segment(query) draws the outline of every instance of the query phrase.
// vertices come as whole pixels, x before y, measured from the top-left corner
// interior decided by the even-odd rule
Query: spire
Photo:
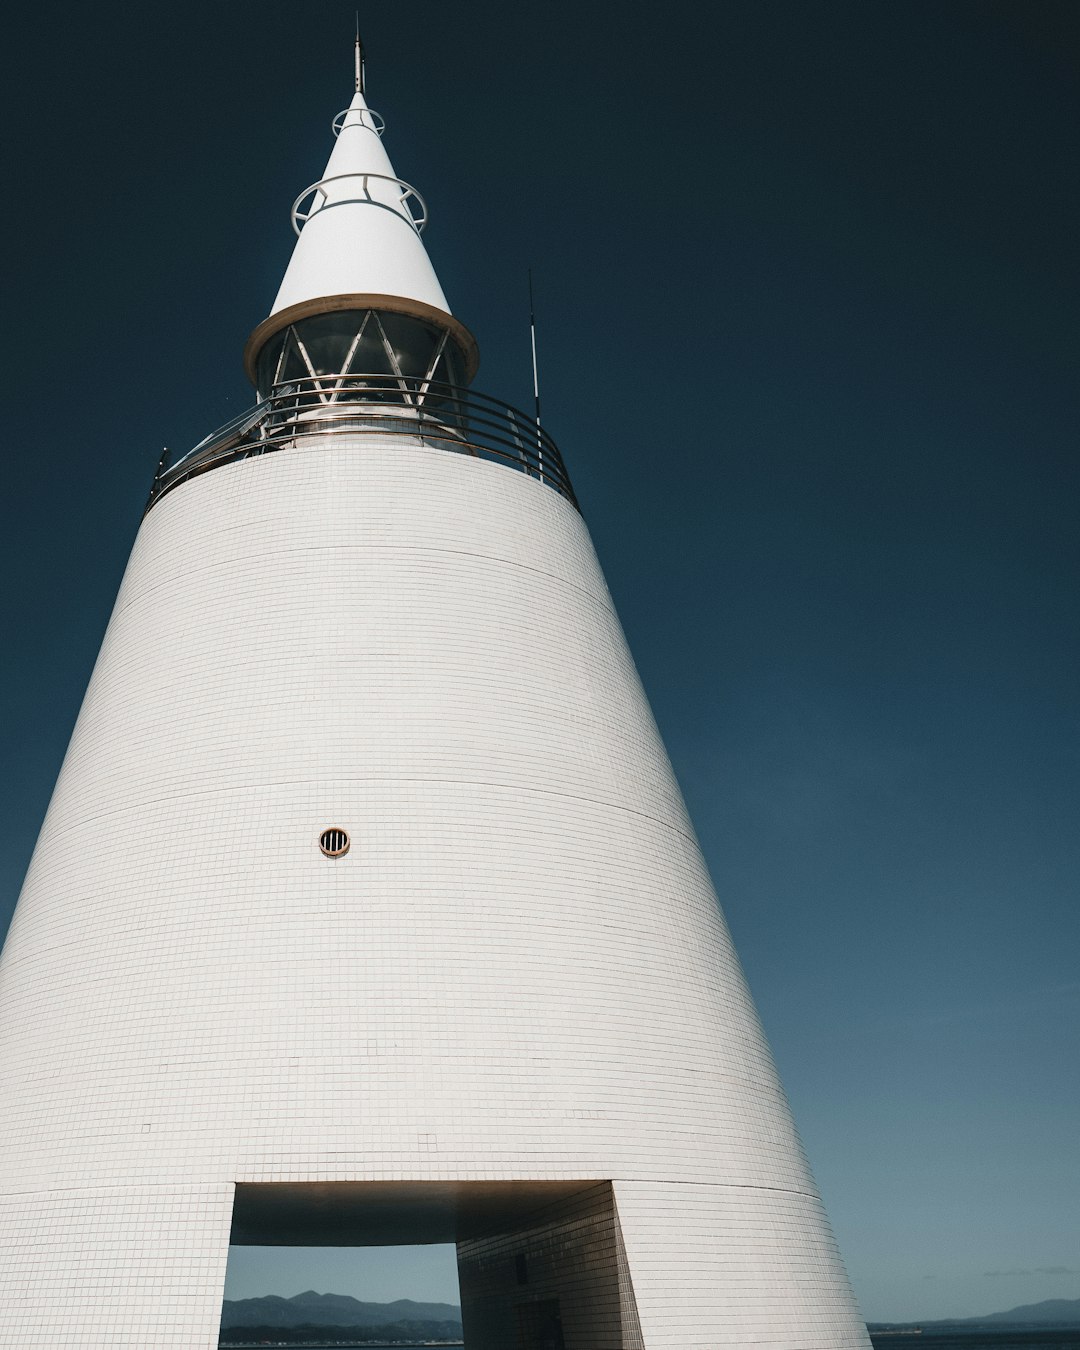
[[[364,53],[358,25],[354,45],[355,91],[350,105],[333,120],[337,139],[322,177],[298,196],[292,207],[292,224],[298,236],[291,259],[269,316],[253,331],[243,354],[246,371],[264,398],[279,382],[360,371],[377,376],[425,377],[462,387],[472,381],[479,359],[476,340],[452,314],[420,237],[428,210],[418,191],[397,175],[382,143],[383,119],[366,101]]]
[[[416,302],[449,313],[448,304],[420,237],[427,213],[421,194],[397,176],[381,141],[382,119],[368,107],[364,92],[363,47],[357,34],[355,50],[357,87],[350,106],[334,120],[337,140],[322,177],[299,197],[293,207],[293,223],[299,238],[270,315],[303,304],[314,307],[317,300],[350,295],[382,295]]]

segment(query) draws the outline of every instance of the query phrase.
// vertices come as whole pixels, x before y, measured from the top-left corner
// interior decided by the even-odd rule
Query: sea
[[[914,1334],[908,1331],[892,1332],[870,1332],[870,1338],[875,1350],[1080,1350],[1080,1329],[981,1329],[930,1329]]]

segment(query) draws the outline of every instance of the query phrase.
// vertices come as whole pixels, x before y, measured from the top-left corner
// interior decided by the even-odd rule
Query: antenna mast
[[[356,25],[355,48],[354,54],[355,58],[355,90],[359,93],[365,93],[365,79],[363,47],[360,36],[358,11],[356,11]]]
[[[530,267],[528,274],[530,314],[530,329],[536,425],[539,433],[541,422],[540,411],[541,407],[539,390],[535,316],[533,291],[532,272]]]
[[[544,473],[541,415],[536,338],[536,330],[533,293],[532,271],[529,267],[528,272],[530,315],[530,331],[532,358],[536,433],[537,437],[537,452],[540,477],[542,482]]]

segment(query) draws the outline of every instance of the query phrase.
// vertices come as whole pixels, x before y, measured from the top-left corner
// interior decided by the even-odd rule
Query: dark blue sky
[[[525,406],[530,397],[525,268],[535,269],[545,423],[561,445],[711,866],[863,1308],[870,1318],[966,1315],[1080,1291],[1078,793],[1077,576],[1080,8],[1067,0],[878,0],[522,6],[365,6],[370,101],[387,117],[390,156],[431,205],[428,248],[455,311],[481,341],[479,389]],[[250,402],[239,351],[271,303],[292,246],[287,207],[329,155],[329,122],[351,91],[351,8],[240,1],[226,5],[35,5],[9,24],[4,116],[8,170],[2,609],[0,924],[8,919],[105,625],[161,445],[184,449]]]

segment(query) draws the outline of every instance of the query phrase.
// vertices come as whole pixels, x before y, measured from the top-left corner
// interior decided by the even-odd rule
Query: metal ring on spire
[[[347,179],[361,179],[363,184],[363,196],[332,202],[334,206],[353,203],[380,205],[392,210],[406,220],[420,233],[428,221],[427,205],[420,193],[405,181],[393,176],[368,172],[351,172],[331,176],[309,186],[296,198],[291,210],[291,219],[294,232],[299,236],[303,224],[327,206],[329,194],[325,190],[326,184]],[[385,181],[396,185],[402,190],[396,203],[383,203],[372,197],[368,186],[369,180]],[[312,194],[318,194],[320,199],[317,204],[313,197],[311,209],[305,212],[300,210],[301,205]]]
[[[338,113],[332,123],[332,130],[335,137],[339,135],[344,126],[344,120],[351,113],[359,113],[361,120],[360,124],[367,129],[375,131],[381,138],[385,131],[385,120],[381,114],[372,109],[355,109],[347,108]],[[368,118],[372,119],[369,124]]]

